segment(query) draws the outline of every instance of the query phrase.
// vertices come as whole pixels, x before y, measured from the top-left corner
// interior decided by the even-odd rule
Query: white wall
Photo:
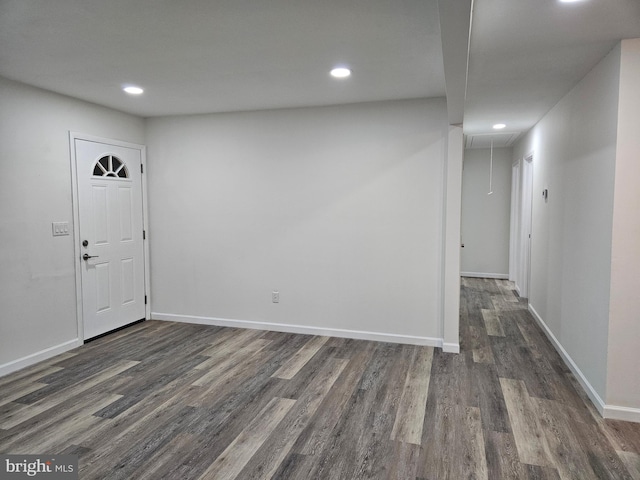
[[[493,148],[493,167],[492,194],[488,195],[489,187],[490,149],[466,149],[464,155],[464,168],[462,178],[462,242],[465,246],[461,251],[461,275],[507,278],[509,273],[509,253],[512,153],[512,148]]]
[[[447,156],[447,165],[445,171],[445,205],[443,211],[444,219],[443,252],[441,261],[443,273],[443,343],[442,347],[444,352],[460,353],[459,332],[460,304],[460,249],[462,197],[462,176],[464,153],[464,142],[463,129],[461,125],[449,125]],[[451,112],[448,105],[449,117]]]
[[[448,131],[445,99],[388,102],[317,108],[160,118],[147,120],[152,294],[152,318],[212,321],[216,319],[241,320],[285,325],[402,336],[406,339],[442,338],[443,168],[446,160]],[[280,304],[271,303],[271,291],[280,291]]]
[[[600,400],[605,400],[607,373],[607,343],[609,319],[609,289],[611,274],[611,249],[618,104],[620,49],[616,48],[604,59],[543,118],[514,148],[514,159],[520,159],[533,151],[533,206],[530,305],[581,372]],[[549,195],[547,203],[541,196],[543,188],[548,188]]]
[[[69,130],[138,143],[144,143],[144,120],[91,104],[30,87],[0,77],[0,240],[0,375],[25,364],[26,358],[77,340],[77,330],[73,236],[53,237],[51,221],[67,221],[73,226],[69,137]]]
[[[607,382],[607,404],[636,409],[635,419],[640,422],[640,210],[640,83],[640,39],[623,40],[621,47],[621,62],[615,179],[611,273],[611,297],[609,311],[608,375]]]

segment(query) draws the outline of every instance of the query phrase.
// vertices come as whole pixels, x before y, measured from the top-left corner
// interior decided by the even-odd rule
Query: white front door
[[[82,310],[85,340],[145,318],[145,297],[144,266],[142,186],[141,177],[141,150],[137,149],[75,138],[76,177],[77,181],[81,270]]]

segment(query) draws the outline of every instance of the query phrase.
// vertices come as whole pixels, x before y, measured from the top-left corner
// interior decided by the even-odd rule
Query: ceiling
[[[496,142],[503,142],[508,134],[515,134],[508,144],[512,144],[520,133],[531,128],[613,48],[621,38],[640,38],[640,0],[589,0],[573,3],[562,3],[556,0],[475,0],[470,43],[467,94],[464,109],[464,128],[468,144],[484,145],[491,136],[481,135],[474,141],[476,135],[491,132],[493,124],[502,123],[507,125],[506,129],[496,134]]]
[[[508,125],[495,139],[508,146],[524,131],[528,130],[622,38],[640,37],[640,0],[591,0],[565,5],[555,0],[272,0],[41,0],[0,0],[0,76],[145,117],[325,105],[384,100],[447,96],[450,123],[463,123],[468,146],[477,147],[490,141],[493,123],[502,122]],[[327,72],[339,63],[352,67],[352,77],[336,81]],[[139,84],[146,92],[137,98],[122,93],[122,84]],[[471,4],[474,19],[469,30]]]
[[[411,98],[445,96],[445,89],[437,1],[431,0],[90,0],[0,0],[0,75],[12,79],[142,116],[219,112],[322,105]],[[328,73],[336,64],[347,64],[354,72],[349,80],[335,80]],[[134,83],[146,89],[143,96],[132,98],[120,91],[122,83]]]

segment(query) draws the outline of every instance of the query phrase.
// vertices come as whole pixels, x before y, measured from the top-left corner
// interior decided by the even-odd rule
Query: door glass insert
[[[119,178],[129,178],[128,169],[122,160],[113,155],[107,155],[100,158],[95,165],[93,169],[93,176]]]

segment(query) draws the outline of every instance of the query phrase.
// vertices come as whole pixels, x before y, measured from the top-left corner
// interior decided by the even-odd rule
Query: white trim
[[[453,353],[457,354],[460,353],[460,347],[459,343],[445,343],[443,342],[442,348],[443,352],[448,353]]]
[[[79,260],[79,255],[81,242],[79,228],[79,216],[77,178],[77,168],[76,159],[75,138],[81,138],[80,134],[69,131],[69,140],[71,171],[73,223],[74,256],[75,276],[77,334],[79,340],[84,338],[83,308],[82,301],[81,264]]]
[[[423,337],[385,333],[308,326],[243,320],[227,319],[212,317],[173,314],[167,313],[152,312],[151,317],[155,320],[228,327],[250,329],[265,330],[289,333],[330,336],[344,338],[406,344],[437,347],[443,347],[443,340],[439,338]]]
[[[513,281],[517,281],[517,242],[518,240],[517,229],[519,201],[520,179],[520,159],[512,163],[511,194],[510,223],[509,252],[509,280]]]
[[[132,143],[69,131],[69,142],[72,179],[72,204],[73,214],[75,278],[76,288],[76,310],[78,339],[84,339],[83,306],[82,298],[81,267],[80,253],[81,248],[78,194],[75,140],[82,140],[140,150],[140,159],[146,174],[146,146]],[[150,319],[151,310],[150,291],[150,285],[148,237],[143,241],[144,263],[144,289],[148,301],[145,307],[145,319]],[[141,189],[143,209],[143,227],[148,235],[147,185],[145,173],[141,175]]]
[[[531,260],[533,229],[533,209],[534,159],[533,152],[523,158],[521,176],[522,174],[522,187],[520,191],[522,198],[522,202],[520,202],[521,213],[519,225],[520,230],[519,241],[519,257],[518,261],[520,262],[519,277],[516,282],[520,287],[522,296],[528,298],[531,284]]]
[[[462,277],[483,278],[500,279],[504,279],[509,280],[509,274],[495,273],[470,272],[461,272],[460,275]]]
[[[603,418],[606,406],[602,399],[575,363],[568,353],[563,347],[552,332],[545,323],[532,305],[529,304],[528,309],[531,314],[547,336],[564,361],[571,370],[594,405]]]
[[[600,414],[603,418],[640,423],[640,408],[625,407],[605,404],[602,399],[557,339],[542,319],[533,306],[529,304],[529,311],[547,336],[564,361],[571,370],[590,399]]]
[[[143,170],[141,174],[142,186],[143,223],[143,228],[145,232],[145,237],[143,240],[144,262],[144,294],[147,299],[147,303],[145,305],[145,319],[148,320],[151,318],[151,312],[150,265],[149,242],[149,220],[147,194],[147,174],[146,151],[146,146],[140,146],[141,162]]]
[[[625,407],[610,405],[605,405],[604,410],[603,417],[605,418],[617,420],[640,423],[640,408],[635,408]]]
[[[45,349],[7,363],[0,366],[0,377],[7,375],[11,373],[30,366],[53,357],[82,345],[82,341],[78,339],[73,339],[58,345],[51,347]]]

